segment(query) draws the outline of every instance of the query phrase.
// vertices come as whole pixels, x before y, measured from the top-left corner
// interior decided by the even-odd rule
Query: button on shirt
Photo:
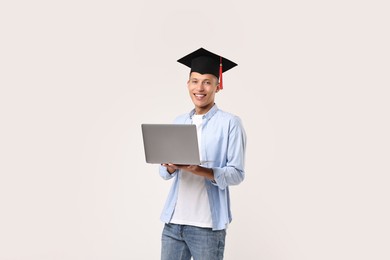
[[[214,175],[214,182],[204,178],[206,188],[211,211],[212,223],[212,230],[219,230],[226,229],[232,218],[230,207],[229,188],[230,185],[236,185],[242,182],[245,176],[244,167],[246,143],[246,135],[243,127],[240,118],[232,114],[222,111],[215,104],[203,117],[203,124],[200,148],[204,167],[212,168]],[[160,173],[161,177],[167,180],[173,178],[174,180],[163,210],[161,216],[161,220],[166,223],[170,222],[172,218],[178,198],[179,182],[178,173],[182,170],[176,170],[173,174],[169,174],[164,166],[160,166]],[[180,124],[191,124],[196,110],[192,110],[191,112],[180,116],[175,119],[173,123]]]

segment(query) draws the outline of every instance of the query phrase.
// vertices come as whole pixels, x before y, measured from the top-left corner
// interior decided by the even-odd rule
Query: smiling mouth
[[[206,96],[205,94],[194,94],[194,96],[198,98],[202,98]]]

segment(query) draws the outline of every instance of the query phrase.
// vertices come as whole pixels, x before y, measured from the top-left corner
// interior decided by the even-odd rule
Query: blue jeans
[[[202,228],[193,226],[172,224],[165,224],[162,235],[161,260],[190,260],[192,255],[194,260],[222,260],[223,258],[225,243],[226,231],[222,230],[214,231],[210,228]]]

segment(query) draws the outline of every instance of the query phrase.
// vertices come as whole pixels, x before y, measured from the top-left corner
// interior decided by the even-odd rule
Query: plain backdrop
[[[228,230],[225,259],[305,260],[352,259],[390,259],[389,161],[390,157],[390,74],[390,7],[386,0],[270,1],[104,1],[0,1],[0,260],[84,260],[159,259],[162,224],[159,217],[171,183],[160,178],[155,165],[145,164],[140,123],[169,123],[178,115],[192,110],[192,105],[185,85],[190,70],[175,61],[198,48],[203,47],[237,62],[238,66],[224,75],[224,90],[217,94],[216,103],[221,109],[241,116],[248,138],[245,182],[231,188],[233,220]]]

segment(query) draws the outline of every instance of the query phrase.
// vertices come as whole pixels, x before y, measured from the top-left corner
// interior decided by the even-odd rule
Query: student
[[[201,48],[183,57],[177,61],[191,68],[187,87],[192,101],[194,105],[194,109],[188,113],[179,116],[174,120],[174,124],[195,124],[197,128],[199,147],[202,165],[176,165],[167,163],[160,166],[160,176],[166,180],[174,178],[161,218],[165,224],[162,235],[161,260],[183,260],[187,259],[202,260],[219,260],[223,258],[225,243],[226,230],[232,219],[230,207],[229,186],[241,183],[245,177],[244,167],[246,143],[246,135],[239,117],[219,109],[215,103],[215,95],[222,90],[222,73],[236,66],[234,62]]]

